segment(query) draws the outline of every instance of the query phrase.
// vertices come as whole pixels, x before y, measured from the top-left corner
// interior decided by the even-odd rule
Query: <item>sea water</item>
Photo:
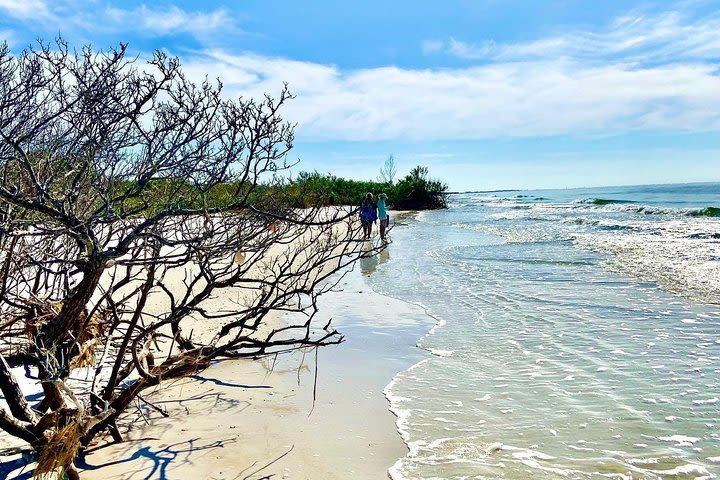
[[[398,375],[385,390],[410,452],[389,471],[395,479],[510,479],[599,478],[636,479],[716,478],[720,473],[720,216],[720,183],[571,190],[452,194],[448,210],[424,212],[393,228],[390,258],[368,278],[376,291],[423,306],[436,325],[418,344],[433,354]]]

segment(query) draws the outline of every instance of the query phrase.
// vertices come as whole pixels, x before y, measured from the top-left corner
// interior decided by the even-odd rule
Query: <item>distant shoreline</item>
[[[460,192],[460,191],[447,192],[448,195],[466,194],[487,193],[497,193],[510,192],[523,191],[519,189],[501,189],[499,190],[484,190],[464,191]]]
[[[714,181],[692,182],[662,183],[634,184],[621,184],[611,185],[589,186],[559,187],[552,188],[546,187],[520,188],[503,189],[481,190],[455,191],[445,192],[449,195],[467,194],[488,193],[519,192],[517,191],[547,191],[556,190],[560,191],[569,190],[583,190],[616,188],[651,187],[676,186],[695,186],[710,185],[717,184],[720,188],[720,180]]]

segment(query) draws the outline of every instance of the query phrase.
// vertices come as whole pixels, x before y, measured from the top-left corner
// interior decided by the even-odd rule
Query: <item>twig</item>
[[[286,456],[291,453],[294,448],[294,443],[288,451],[282,454],[270,462],[259,468],[253,471],[244,477],[242,477],[242,480],[248,480],[252,476],[277,462]],[[239,479],[243,472],[242,472],[237,476],[236,476],[234,480]]]
[[[315,368],[314,375],[313,392],[313,396],[312,407],[308,415],[309,417],[313,413],[316,403],[317,390],[318,368],[318,348],[316,345],[315,350]]]
[[[164,417],[169,417],[170,415],[167,411],[161,408],[150,402],[142,396],[138,395],[137,398],[142,401],[152,409],[156,411],[162,415]]]

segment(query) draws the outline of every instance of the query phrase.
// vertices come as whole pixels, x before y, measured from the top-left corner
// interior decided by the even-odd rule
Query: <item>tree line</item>
[[[386,193],[394,209],[403,210],[440,209],[447,207],[447,185],[438,179],[429,178],[429,168],[422,166],[416,166],[404,177],[395,182],[391,176],[384,174],[386,166],[381,170],[381,174],[377,181],[363,181],[341,178],[331,174],[322,174],[318,172],[301,172],[292,184],[286,186],[290,191],[289,197],[296,199],[301,202],[293,206],[305,208],[313,204],[334,205],[358,205],[367,192],[371,192],[375,194]]]
[[[438,179],[430,178],[428,167],[416,166],[404,177],[397,181],[381,173],[377,180],[364,181],[343,178],[327,173],[301,171],[295,178],[252,185],[241,185],[237,182],[231,183],[214,183],[206,188],[183,179],[156,178],[149,182],[141,196],[128,198],[126,208],[142,215],[154,213],[166,207],[168,199],[172,197],[173,205],[178,208],[198,208],[202,205],[214,208],[230,207],[238,190],[250,190],[249,200],[254,201],[261,199],[268,205],[270,198],[274,209],[323,207],[332,206],[357,206],[368,192],[375,194],[386,193],[394,209],[402,210],[442,209],[447,207],[447,185]],[[115,187],[119,190],[131,190],[137,187],[131,180]]]

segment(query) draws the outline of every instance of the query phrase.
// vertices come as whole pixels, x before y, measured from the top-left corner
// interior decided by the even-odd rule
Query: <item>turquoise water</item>
[[[713,208],[720,206],[720,184],[573,190],[453,194],[449,210],[420,213],[415,219],[393,227],[389,261],[383,262],[369,278],[375,290],[422,306],[438,323],[418,344],[434,354],[397,376],[385,390],[411,452],[391,469],[393,478],[454,479],[497,478],[519,479],[586,478],[716,478],[720,472],[720,220]]]

